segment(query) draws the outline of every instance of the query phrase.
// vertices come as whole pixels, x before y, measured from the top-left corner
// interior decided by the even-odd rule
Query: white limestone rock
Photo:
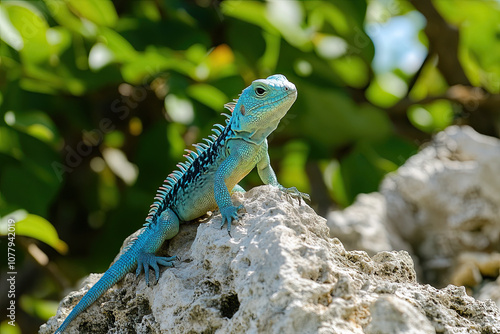
[[[496,304],[500,309],[500,276],[494,281],[485,283],[480,289],[478,293],[476,295],[478,300],[482,300],[484,301],[491,300],[496,303]]]
[[[452,126],[437,134],[431,142],[396,171],[385,178],[380,187],[380,192],[359,196],[355,203],[345,210],[329,213],[328,220],[330,235],[341,239],[348,249],[366,250],[370,254],[383,250],[407,250],[416,262],[419,279],[439,287],[450,283],[472,287],[478,286],[484,277],[494,278],[499,275],[498,255],[500,251],[500,140],[479,134],[469,127]],[[464,260],[464,254],[474,254],[475,260]],[[488,273],[481,263],[485,257],[492,259],[487,261]]]
[[[388,176],[381,185],[381,191],[390,207],[387,211],[387,217],[391,225],[396,228],[404,239],[413,245],[415,252],[422,261],[424,266],[432,267],[432,262],[445,263],[464,251],[486,251],[493,248],[500,251],[500,178],[498,173],[500,169],[500,140],[479,134],[469,127],[452,126],[437,134],[432,143],[410,159],[395,173]]]
[[[245,204],[246,214],[237,226],[233,226],[232,239],[220,227],[221,218],[218,213],[208,222],[203,224],[189,223],[182,226],[180,235],[171,241],[167,253],[180,255],[182,260],[176,267],[163,270],[158,285],[146,287],[142,274],[137,282],[131,273],[119,284],[109,291],[72,323],[69,333],[303,333],[500,333],[500,311],[492,301],[482,302],[467,296],[464,289],[452,286],[439,290],[427,285],[418,285],[411,257],[405,251],[381,252],[372,257],[362,251],[346,251],[338,239],[330,238],[326,220],[316,215],[310,207],[290,198],[274,187],[262,186],[243,194],[233,194],[233,201]],[[87,284],[80,292],[72,293],[62,301],[57,314],[41,327],[40,333],[52,333],[87,289]]]
[[[419,312],[411,303],[391,295],[381,296],[370,308],[372,319],[365,332],[367,334],[419,334],[436,333],[435,329],[425,315]]]
[[[411,251],[411,246],[404,241],[395,230],[391,231],[392,227],[387,221],[387,206],[385,197],[379,193],[372,193],[370,194],[361,194],[357,196],[355,203],[341,211],[331,211],[327,216],[327,224],[330,229],[330,236],[339,238],[347,249],[354,250],[363,250],[367,252],[371,255],[381,251],[388,251],[397,249]]]

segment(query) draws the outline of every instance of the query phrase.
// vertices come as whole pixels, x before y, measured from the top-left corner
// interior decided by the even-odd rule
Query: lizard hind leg
[[[163,257],[157,256],[151,253],[141,253],[138,258],[138,265],[136,271],[136,277],[140,274],[142,270],[144,270],[146,283],[149,287],[149,267],[153,268],[155,275],[155,284],[158,282],[160,273],[159,266],[160,265],[167,267],[174,267],[174,261],[179,259],[177,256],[167,257]]]
[[[159,278],[160,272],[159,265],[167,267],[174,267],[174,261],[178,260],[178,256],[166,257],[156,256],[155,253],[165,240],[173,238],[179,232],[179,220],[176,214],[171,209],[165,209],[157,220],[157,221],[146,228],[147,230],[138,238],[143,238],[141,244],[142,244],[138,252],[136,275],[137,277],[144,270],[146,283],[149,287],[149,268],[153,269],[155,274],[155,283],[157,283]]]

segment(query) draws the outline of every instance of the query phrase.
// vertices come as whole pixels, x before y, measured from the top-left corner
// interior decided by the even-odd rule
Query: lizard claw
[[[238,213],[239,210],[244,208],[243,204],[238,206],[238,207],[233,206],[229,206],[224,208],[220,210],[221,212],[222,217],[221,228],[221,230],[226,222],[227,222],[227,230],[230,237],[231,237],[231,232],[230,234],[231,228],[231,223],[234,219],[234,221],[238,221],[240,217]]]
[[[279,188],[280,190],[293,197],[298,198],[300,206],[301,202],[302,199],[310,201],[310,196],[309,194],[300,192],[296,187],[285,188],[284,186],[280,185]]]
[[[176,256],[170,257],[163,257],[157,256],[151,253],[141,253],[138,258],[137,261],[136,277],[138,277],[140,273],[144,270],[146,283],[149,287],[149,266],[153,269],[155,273],[155,284],[158,282],[160,273],[159,266],[160,265],[168,267],[174,267],[174,261],[180,259]]]

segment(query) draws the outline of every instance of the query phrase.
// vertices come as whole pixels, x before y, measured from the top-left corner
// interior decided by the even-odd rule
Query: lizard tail
[[[127,252],[118,259],[91,288],[83,297],[73,309],[61,325],[55,332],[54,334],[59,334],[63,332],[75,318],[100,297],[106,291],[125,276],[129,272],[136,266],[137,262],[136,258],[129,252]]]

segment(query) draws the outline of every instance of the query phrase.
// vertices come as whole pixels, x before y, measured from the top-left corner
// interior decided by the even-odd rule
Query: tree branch
[[[424,30],[429,40],[429,49],[432,49],[439,57],[437,66],[447,82],[451,86],[459,84],[466,85],[471,85],[462,67],[458,58],[459,38],[459,32],[457,28],[448,24],[433,5],[431,0],[410,0],[414,7],[423,14],[427,21],[427,24]]]
[[[395,105],[387,109],[389,113],[393,115],[406,113],[407,109],[411,106],[417,104],[427,104],[442,99],[451,101],[461,105],[466,111],[472,112],[479,109],[487,109],[496,112],[500,112],[500,94],[490,94],[486,92],[482,88],[478,87],[459,85],[454,85],[447,90],[444,94],[432,96],[428,96],[420,100],[413,100],[408,96],[402,99]]]

